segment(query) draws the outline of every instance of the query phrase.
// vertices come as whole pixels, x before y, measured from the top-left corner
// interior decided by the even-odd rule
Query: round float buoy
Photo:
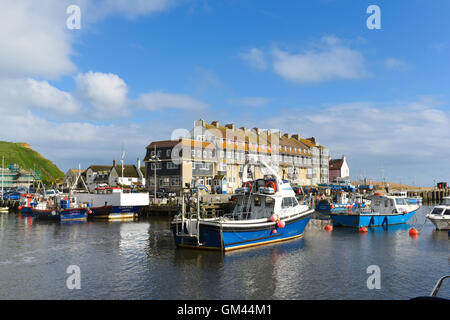
[[[18,206],[18,210],[21,210],[22,208],[22,206]]]
[[[359,230],[360,233],[363,233],[368,232],[368,229],[365,227],[361,227]]]
[[[270,218],[271,221],[273,222],[277,221],[278,218],[276,214],[273,214]]]
[[[327,231],[332,231],[333,230],[333,226],[331,225],[326,225],[324,229]]]
[[[409,231],[409,235],[412,236],[416,236],[420,233],[419,232],[416,228],[411,228]]]
[[[88,210],[88,214],[92,214],[92,210]]]
[[[276,228],[275,230],[274,228],[272,231],[272,234],[276,234],[277,232]]]
[[[280,228],[284,228],[285,226],[285,222],[281,220],[280,219],[277,223],[277,226]]]

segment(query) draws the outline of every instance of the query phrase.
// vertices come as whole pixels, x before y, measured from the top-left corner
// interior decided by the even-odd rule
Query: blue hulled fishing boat
[[[334,226],[352,227],[356,228],[367,227],[385,226],[390,225],[406,223],[418,210],[419,206],[409,204],[406,199],[401,197],[378,194],[376,194],[372,197],[370,207],[364,208],[353,208],[341,213],[331,213],[330,216]]]
[[[61,198],[59,197],[54,197],[54,199],[41,202],[35,206],[32,207],[32,211],[33,215],[36,219],[49,220],[59,221],[63,222],[66,221],[87,220],[88,214],[88,208],[86,207],[77,206],[74,197],[71,202],[68,197]]]
[[[273,178],[250,181],[247,177],[248,161],[244,166],[242,187],[236,190],[237,198],[237,203],[233,211],[221,217],[211,218],[201,218],[198,199],[197,201],[197,214],[187,214],[184,209],[184,193],[182,212],[173,219],[171,227],[176,245],[182,247],[228,251],[282,241],[301,237],[308,222],[314,210],[305,205],[300,205],[295,197],[295,193],[288,182],[281,179],[274,169],[261,160],[261,164],[267,168]]]

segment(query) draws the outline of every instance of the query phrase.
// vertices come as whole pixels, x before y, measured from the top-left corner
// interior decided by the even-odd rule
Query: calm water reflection
[[[32,218],[10,213],[0,215],[0,299],[406,299],[420,295],[428,295],[438,278],[450,272],[449,248],[450,244],[447,232],[437,232],[429,222],[418,238],[409,238],[408,231],[411,225],[392,226],[387,229],[379,228],[362,235],[351,229],[336,229],[332,232],[323,231],[323,225],[312,222],[307,226],[304,239],[223,254],[216,252],[175,248],[169,228],[170,219],[154,218],[139,221],[117,222],[83,222],[64,224],[37,221]],[[69,276],[66,272],[68,265],[78,265],[81,270],[81,290],[67,290],[66,281]],[[366,283],[368,276],[366,270],[369,265],[378,265],[381,270],[381,290],[368,290]],[[429,208],[424,207],[410,223],[420,226]],[[444,283],[439,295],[450,298],[450,284]]]

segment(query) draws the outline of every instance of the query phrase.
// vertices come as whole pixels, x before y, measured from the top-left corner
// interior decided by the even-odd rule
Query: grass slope
[[[0,141],[0,167],[1,165],[1,157],[4,156],[4,163],[5,167],[13,163],[17,163],[21,168],[26,169],[37,170],[41,176],[42,181],[47,184],[53,183],[57,180],[61,180],[64,176],[64,173],[53,163],[49,160],[44,158],[37,152],[31,149],[27,143],[16,143]]]

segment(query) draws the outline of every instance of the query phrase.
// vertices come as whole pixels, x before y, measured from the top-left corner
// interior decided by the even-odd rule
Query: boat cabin
[[[407,192],[405,191],[393,191],[395,192],[390,193],[394,196],[398,197],[407,198]]]
[[[411,207],[408,203],[406,198],[401,197],[397,196],[379,195],[374,195],[371,201],[371,205],[373,212],[385,214],[394,214],[406,212],[409,212]]]
[[[239,195],[237,203],[233,210],[232,217],[235,218],[241,219],[241,217],[245,219],[257,219],[270,218],[275,212],[280,217],[286,216],[298,212],[299,204],[295,196],[285,197],[262,194],[255,194],[247,195]]]
[[[444,206],[450,206],[450,197],[444,197],[441,202],[441,205]]]

